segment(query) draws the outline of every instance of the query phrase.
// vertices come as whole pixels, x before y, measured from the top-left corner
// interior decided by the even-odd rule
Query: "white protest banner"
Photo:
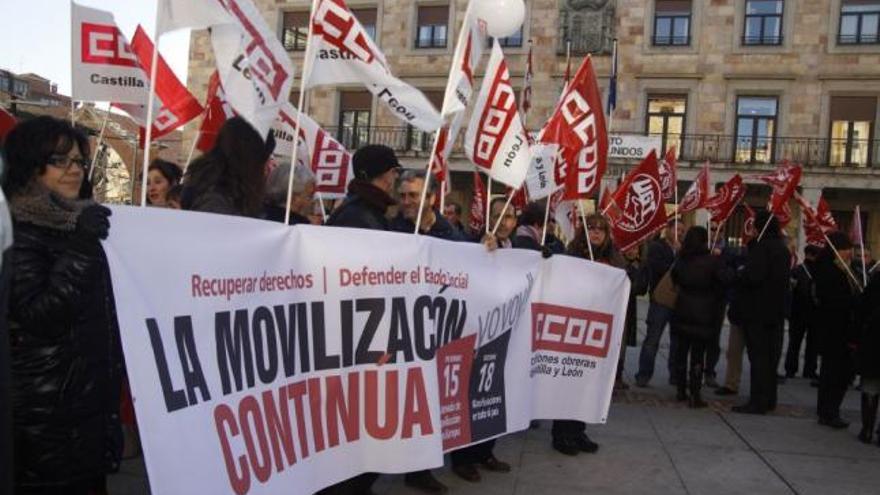
[[[71,2],[72,64],[72,99],[82,101],[144,104],[149,82],[127,40],[116,25],[113,15],[109,12],[82,6]]]
[[[561,255],[544,261],[538,252],[510,249],[488,253],[483,246],[397,233],[312,226],[289,227],[279,223],[210,214],[114,207],[112,232],[104,245],[110,267],[119,323],[152,493],[269,494],[309,493],[363,472],[401,473],[440,466],[443,452],[526,428],[531,419],[572,419],[590,422],[605,422],[618,360],[629,289],[628,279],[622,270]]]
[[[609,138],[609,146],[608,157],[620,159],[643,160],[655,149],[659,155],[662,145],[660,136],[647,136],[623,134],[611,134]]]

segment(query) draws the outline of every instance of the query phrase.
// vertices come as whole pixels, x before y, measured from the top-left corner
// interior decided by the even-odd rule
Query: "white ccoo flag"
[[[327,85],[358,83],[363,84],[396,116],[408,124],[425,131],[434,131],[440,127],[441,119],[438,112],[420,91],[397,78],[392,74],[383,54],[348,8],[343,0],[316,0],[312,18],[312,27],[305,57],[303,78],[305,88]]]
[[[530,149],[527,137],[520,118],[514,91],[510,82],[510,74],[500,46],[497,42],[493,47],[480,92],[477,99],[465,137],[465,151],[469,159],[479,167],[484,169],[493,179],[517,190],[525,179],[530,163]]]
[[[232,23],[233,21],[219,0],[158,0],[158,35],[185,28],[200,29],[205,29],[213,26]]]

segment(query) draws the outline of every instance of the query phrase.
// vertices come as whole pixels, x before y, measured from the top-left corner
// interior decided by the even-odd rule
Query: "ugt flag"
[[[708,161],[700,171],[683,198],[678,208],[678,213],[683,214],[701,208],[705,207],[706,203],[709,198],[709,188],[710,178]]]
[[[802,170],[800,166],[787,163],[782,163],[772,174],[760,177],[760,179],[773,187],[768,208],[772,213],[779,213],[783,207],[793,196],[801,178]]]
[[[612,223],[612,238],[621,251],[626,251],[635,246],[664,227],[667,222],[667,216],[663,200],[657,160],[656,151],[652,150],[648,157],[634,170],[627,177],[615,194],[615,202],[620,208],[619,214]]]
[[[736,174],[728,182],[721,186],[715,195],[708,199],[705,206],[711,215],[711,221],[721,224],[726,221],[733,212],[735,208],[745,196],[746,192],[746,187],[740,175]]]
[[[470,160],[489,174],[492,179],[514,188],[519,188],[525,179],[530,164],[530,151],[527,137],[521,121],[516,102],[515,93],[511,84],[509,71],[500,47],[497,42],[493,47],[481,89],[474,107],[470,122],[465,135],[465,152]]]
[[[665,201],[677,201],[675,194],[677,175],[676,170],[677,166],[676,149],[673,145],[667,149],[664,159],[660,161],[658,165],[661,180],[661,184],[663,188],[663,196]]]

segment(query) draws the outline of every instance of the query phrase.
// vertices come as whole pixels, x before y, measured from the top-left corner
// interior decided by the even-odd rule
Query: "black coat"
[[[754,241],[749,244],[746,262],[740,277],[740,291],[735,300],[736,308],[731,308],[740,324],[746,325],[770,323],[782,324],[785,319],[790,287],[790,275],[791,255],[781,236],[768,230],[760,242]]]
[[[658,238],[650,242],[647,248],[646,265],[649,286],[651,291],[656,288],[662,278],[672,265],[675,255],[673,248],[666,240]]]
[[[826,254],[816,263],[814,273],[815,292],[817,305],[815,313],[815,320],[818,330],[820,355],[831,357],[844,357],[849,355],[848,347],[856,343],[858,336],[858,329],[856,319],[856,312],[858,301],[858,292],[853,286],[846,271],[837,264],[833,255]]]
[[[329,226],[350,227],[377,230],[390,230],[390,224],[386,216],[387,209],[396,202],[385,192],[369,183],[356,178],[349,184],[347,196],[342,204],[331,214],[326,223]]]
[[[12,346],[12,364],[16,485],[25,486],[68,484],[102,475],[117,469],[122,442],[118,414],[123,367],[108,267],[98,240],[80,240],[72,232],[16,221],[12,260],[13,276],[11,287],[9,323]]]
[[[880,379],[880,274],[874,274],[870,279],[860,302],[860,313],[861,329],[858,343],[857,358],[858,370],[863,378],[874,379]]]
[[[798,266],[791,272],[792,282],[792,302],[790,319],[793,321],[806,322],[810,321],[815,310],[814,292],[814,288],[812,272],[815,270],[815,263],[808,260]]]
[[[452,226],[452,224],[435,209],[434,211],[435,217],[435,222],[427,232],[424,232],[425,235],[436,238],[460,242],[468,240],[462,232]],[[401,212],[390,221],[390,229],[397,232],[408,233],[414,233],[415,229],[415,224],[411,221],[405,218]]]
[[[679,258],[672,269],[672,279],[679,290],[671,322],[671,330],[675,333],[707,340],[715,337],[722,325],[724,314],[725,290],[734,278],[734,274],[720,257],[706,253],[701,255]]]
[[[283,223],[286,213],[286,209],[284,208],[272,205],[266,205],[264,212],[264,219],[277,222]],[[310,224],[309,218],[292,211],[287,225]]]

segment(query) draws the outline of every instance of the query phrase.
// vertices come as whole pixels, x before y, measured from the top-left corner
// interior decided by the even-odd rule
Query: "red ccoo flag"
[[[469,227],[471,231],[477,233],[481,232],[485,223],[485,213],[486,209],[485,188],[479,172],[473,171],[473,183],[474,191],[470,209],[470,214]]]
[[[635,246],[664,227],[668,219],[663,201],[656,152],[652,150],[648,157],[634,170],[627,177],[615,194],[615,203],[620,206],[620,214],[611,225],[614,242],[622,252]]]
[[[665,201],[675,201],[675,186],[677,179],[676,169],[677,165],[676,151],[675,147],[669,147],[665,155],[664,159],[660,161],[658,165],[663,193],[663,197]]]
[[[598,187],[607,167],[608,141],[601,95],[589,55],[584,61],[571,81],[561,101],[541,133],[541,142],[559,144],[561,163],[565,166],[564,199],[588,199]]]
[[[746,192],[746,188],[740,175],[736,173],[728,182],[721,186],[715,196],[708,199],[705,206],[710,213],[712,222],[721,223],[725,222],[730,216],[736,207],[745,196]]]
[[[215,70],[210,79],[208,89],[205,107],[206,111],[199,130],[198,140],[195,147],[205,153],[213,147],[220,128],[224,122],[235,115],[234,111],[227,101],[220,80],[219,73]]]
[[[701,208],[705,207],[706,203],[709,198],[709,189],[710,177],[708,161],[703,167],[681,201],[678,208],[678,213],[683,214]]]

